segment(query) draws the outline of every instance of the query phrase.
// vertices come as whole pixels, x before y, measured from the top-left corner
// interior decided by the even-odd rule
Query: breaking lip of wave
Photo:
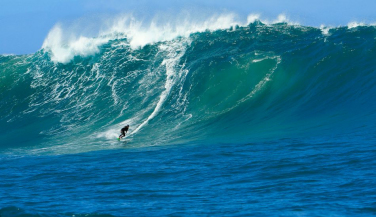
[[[156,18],[147,23],[144,22],[131,15],[121,15],[111,20],[104,21],[104,27],[98,32],[96,37],[86,36],[81,32],[71,32],[61,24],[56,24],[50,31],[43,44],[42,49],[50,52],[51,60],[60,63],[68,63],[76,56],[88,56],[96,54],[100,51],[99,46],[107,43],[112,40],[121,39],[127,39],[127,45],[134,49],[141,48],[146,45],[158,42],[169,41],[179,37],[187,37],[193,33],[208,31],[212,31],[228,29],[238,26],[245,26],[258,20],[266,25],[278,23],[287,23],[291,25],[298,25],[298,23],[289,21],[286,15],[282,14],[278,16],[276,20],[261,20],[259,14],[249,14],[246,20],[242,20],[239,16],[233,13],[214,15],[205,19],[198,21],[189,15],[178,18],[172,22],[165,22],[160,19]]]
[[[99,31],[92,36],[86,35],[83,32],[71,30],[72,28],[63,25],[59,23],[52,28],[44,41],[42,48],[50,53],[51,60],[58,63],[68,63],[76,56],[81,56],[85,57],[99,53],[101,45],[105,44],[112,40],[121,39],[127,39],[127,45],[134,49],[138,49],[148,44],[172,40],[178,37],[189,37],[190,34],[199,32],[229,29],[239,26],[246,26],[257,21],[267,25],[282,23],[286,23],[290,25],[299,26],[298,22],[291,21],[285,14],[281,14],[275,19],[262,19],[260,14],[249,14],[246,19],[243,19],[235,13],[231,13],[215,15],[205,18],[199,20],[188,13],[183,13],[184,15],[178,17],[173,21],[166,21],[165,16],[156,17],[148,22],[144,22],[140,19],[130,14],[117,16],[107,20],[103,20]],[[362,26],[375,26],[376,24],[367,24],[363,22],[349,22],[346,28],[350,29]],[[324,35],[328,35],[330,29],[337,28],[332,26],[322,25],[319,27]],[[81,24],[77,24],[76,29],[80,29]]]

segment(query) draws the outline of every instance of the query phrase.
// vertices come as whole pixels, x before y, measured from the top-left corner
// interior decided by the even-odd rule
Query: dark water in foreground
[[[323,32],[316,28],[283,24],[265,25],[257,21],[245,27],[196,33],[169,41],[160,42],[135,50],[129,47],[126,36],[115,39],[101,45],[98,52],[92,55],[76,55],[71,60],[59,62],[55,52],[46,48],[32,55],[20,56],[0,56],[0,216],[266,216],[376,216],[376,138],[375,134],[376,102],[376,28],[370,26],[352,28],[340,27]],[[128,137],[120,143],[116,139],[120,128],[126,124],[131,125]]]
[[[77,216],[173,216],[198,215],[211,216],[215,215],[246,216],[343,216],[372,215],[376,214],[375,203],[376,196],[374,170],[376,149],[374,138],[367,142],[305,142],[285,139],[277,141],[236,145],[232,144],[192,145],[130,149],[126,148],[112,151],[99,151],[72,155],[7,158],[1,159],[2,183],[0,187],[1,200],[0,205],[5,208],[0,210],[1,216],[22,216],[23,212],[36,216]],[[21,206],[24,210],[16,209]]]

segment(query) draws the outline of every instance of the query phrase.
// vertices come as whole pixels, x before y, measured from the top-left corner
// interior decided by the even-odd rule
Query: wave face
[[[130,44],[126,35],[99,44],[94,53],[90,55],[76,53],[69,61],[57,62],[51,49],[45,48],[32,55],[18,56],[0,56],[0,132],[1,150],[18,150],[22,149],[60,153],[70,153],[113,148],[118,148],[117,136],[122,125],[130,124],[130,131],[126,140],[129,146],[143,146],[199,142],[208,143],[224,142],[241,143],[267,139],[340,135],[346,133],[364,133],[373,128],[376,111],[376,66],[375,62],[376,50],[376,28],[371,26],[343,27],[322,30],[317,28],[291,25],[284,23],[268,25],[256,21],[248,25],[209,31],[196,32],[170,40],[157,42],[135,49]]]

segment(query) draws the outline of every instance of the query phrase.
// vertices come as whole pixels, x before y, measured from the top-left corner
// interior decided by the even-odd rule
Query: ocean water
[[[92,38],[82,36],[70,42],[63,39],[62,29],[57,27],[51,31],[40,51],[29,55],[0,55],[0,216],[195,216],[376,216],[376,31],[376,26],[355,25],[332,28],[317,28],[280,22],[268,24],[255,20],[245,25],[209,26],[187,31],[180,30],[169,36],[153,33],[153,39],[139,31],[115,32]],[[129,123],[130,129],[124,140],[117,141],[120,129]]]

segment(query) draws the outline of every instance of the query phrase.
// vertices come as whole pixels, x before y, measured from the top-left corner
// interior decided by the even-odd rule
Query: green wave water
[[[231,142],[238,143],[284,138],[315,137],[320,135],[367,134],[375,129],[374,122],[376,107],[375,82],[376,30],[374,26],[343,27],[324,29],[279,23],[268,25],[256,21],[246,26],[235,26],[231,28],[197,32],[167,40],[157,41],[135,49],[127,35],[120,35],[111,40],[99,43],[94,52],[88,54],[73,51],[59,59],[59,52],[47,46],[34,54],[17,56],[11,55],[0,55],[0,146],[2,152],[15,153],[26,151],[30,153],[73,153],[122,147],[116,139],[123,125],[130,124],[130,130],[125,142],[128,147],[137,147],[174,144]]]

